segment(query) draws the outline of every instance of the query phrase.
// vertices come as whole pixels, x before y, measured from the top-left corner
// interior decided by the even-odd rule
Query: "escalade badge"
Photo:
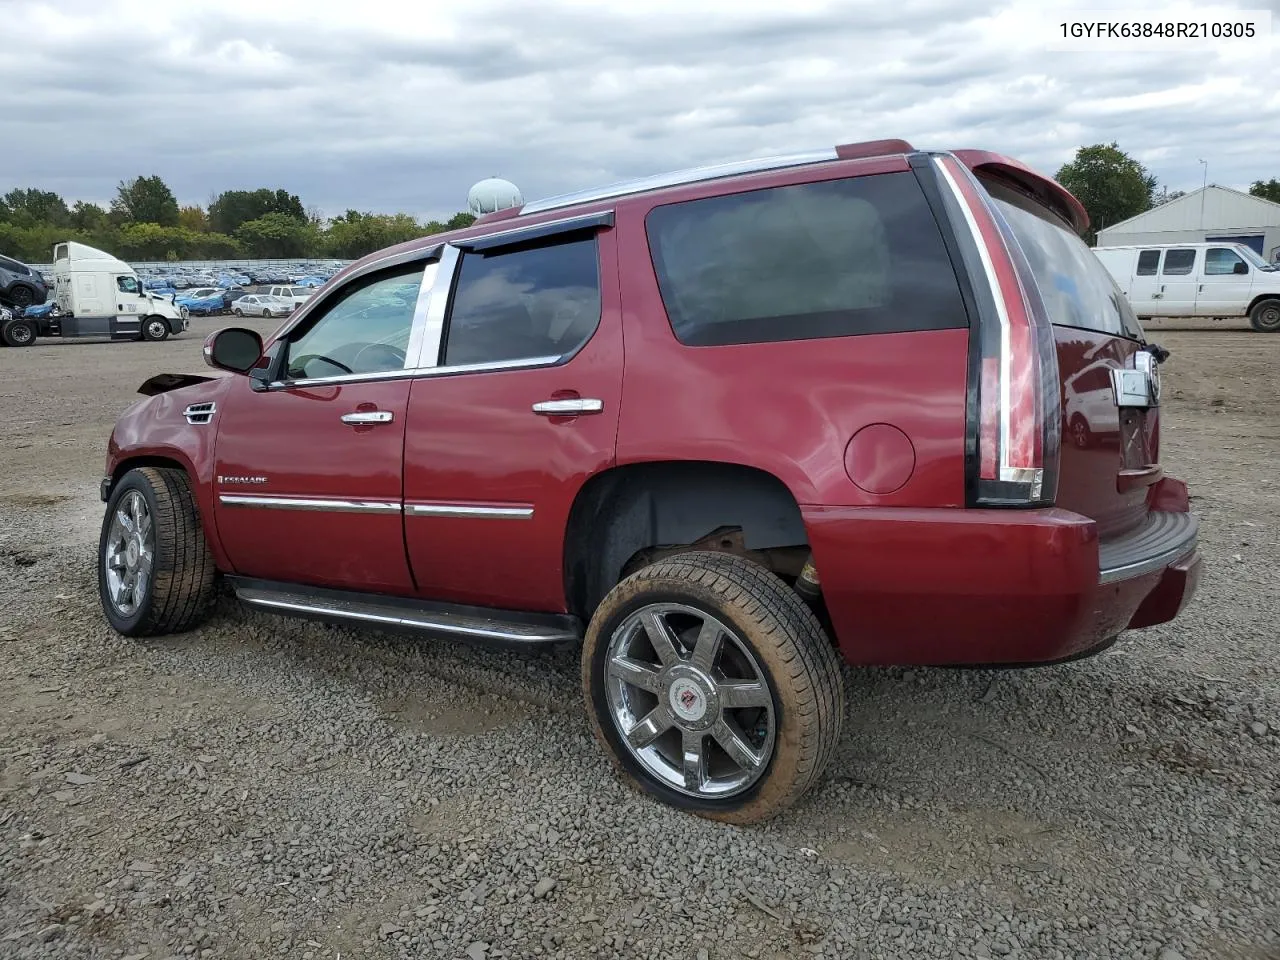
[[[264,484],[268,482],[268,478],[264,476],[226,476],[218,475],[216,481],[220,484],[232,485],[235,484]]]

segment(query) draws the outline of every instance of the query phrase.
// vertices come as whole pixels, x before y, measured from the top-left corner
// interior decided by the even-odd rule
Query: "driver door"
[[[215,452],[215,514],[219,537],[237,574],[272,580],[390,594],[414,593],[403,541],[402,470],[409,383],[406,357],[414,330],[424,319],[418,294],[429,290],[437,265],[420,260],[357,276],[330,292],[272,346],[273,367],[269,389],[256,391],[250,378],[236,377],[222,400]]]

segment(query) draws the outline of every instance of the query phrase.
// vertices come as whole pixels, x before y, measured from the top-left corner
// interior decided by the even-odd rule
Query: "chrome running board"
[[[336,590],[232,576],[228,577],[239,600],[252,607],[286,615],[390,630],[434,634],[485,644],[522,647],[551,645],[580,640],[584,634],[580,621],[569,615],[529,613],[456,605],[376,594]]]

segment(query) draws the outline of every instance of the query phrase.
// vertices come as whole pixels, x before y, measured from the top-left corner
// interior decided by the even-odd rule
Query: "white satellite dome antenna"
[[[468,206],[471,213],[477,216],[524,205],[524,198],[516,185],[504,179],[492,177],[480,181],[470,188],[468,195]]]

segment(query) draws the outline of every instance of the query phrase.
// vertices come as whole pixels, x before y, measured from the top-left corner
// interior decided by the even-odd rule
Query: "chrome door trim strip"
[[[405,503],[405,511],[408,516],[423,516],[476,519],[504,519],[531,520],[534,515],[534,507],[530,506],[483,505],[460,503]]]
[[[512,360],[494,361],[469,364],[428,366],[380,372],[345,375],[323,378],[311,378],[274,382],[268,385],[269,390],[299,389],[313,387],[334,386],[365,382],[452,376],[473,373],[506,371],[551,366],[561,363],[565,357],[561,355]]]
[[[400,513],[402,509],[400,502],[379,500],[354,500],[229,494],[221,493],[218,501],[225,506],[234,507],[311,511],[380,514]]]

